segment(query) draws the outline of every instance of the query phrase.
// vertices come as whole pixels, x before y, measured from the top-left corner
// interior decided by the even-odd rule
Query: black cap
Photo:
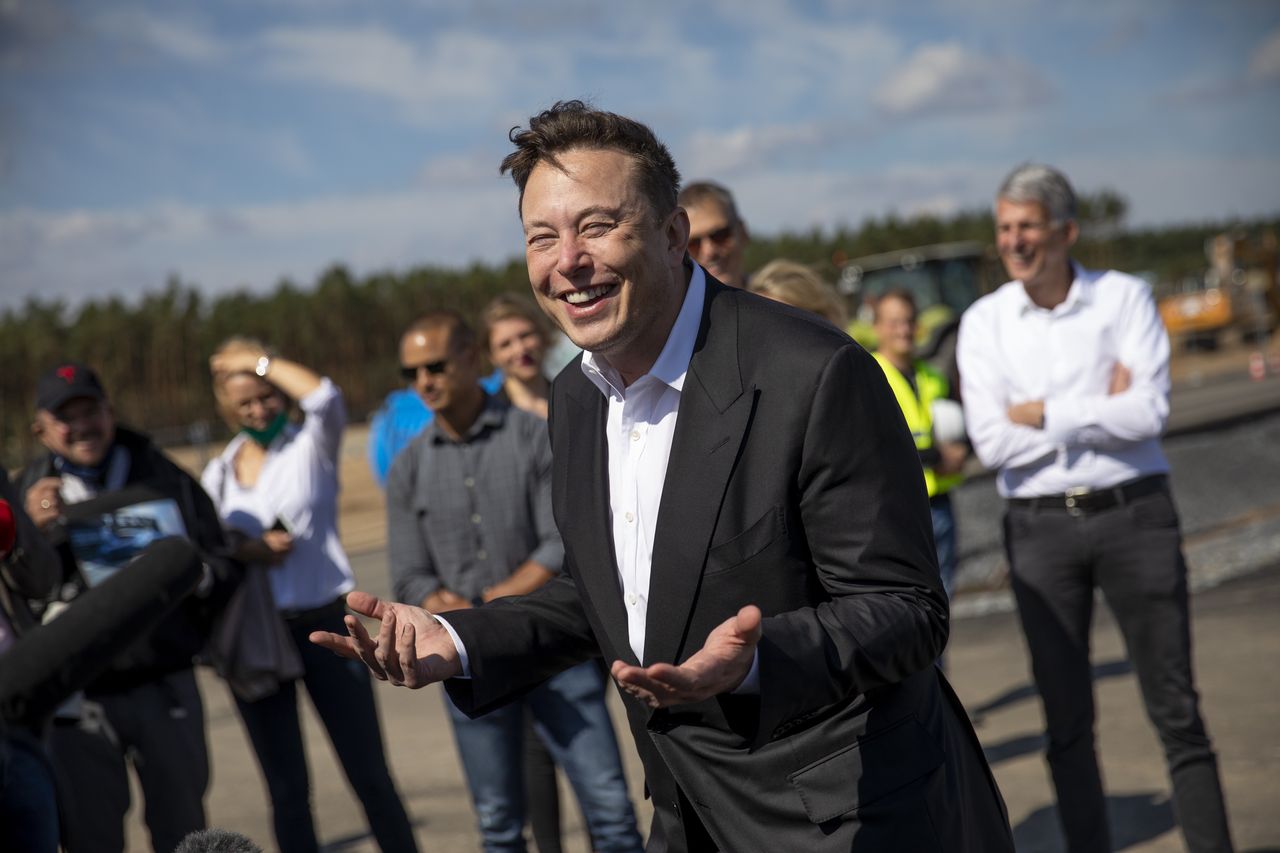
[[[105,400],[107,395],[96,372],[86,365],[78,362],[65,362],[53,368],[40,377],[36,386],[36,406],[38,410],[54,411],[68,401],[77,398],[89,398],[100,401]]]

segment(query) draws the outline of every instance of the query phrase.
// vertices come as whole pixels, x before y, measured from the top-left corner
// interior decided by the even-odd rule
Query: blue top
[[[379,486],[385,488],[387,475],[397,454],[432,421],[433,414],[416,391],[410,388],[394,390],[386,397],[382,406],[372,417],[367,442],[368,461],[372,472]],[[495,394],[502,388],[503,376],[500,371],[496,371],[480,383],[487,393]]]

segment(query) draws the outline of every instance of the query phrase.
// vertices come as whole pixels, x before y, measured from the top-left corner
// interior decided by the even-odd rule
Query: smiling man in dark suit
[[[348,616],[349,637],[315,634],[312,640],[365,661],[378,677],[414,688],[442,679],[458,706],[481,714],[589,655],[604,654],[621,689],[655,809],[650,851],[842,850],[1013,851],[1004,805],[963,710],[934,664],[947,638],[948,612],[936,565],[923,479],[912,440],[878,364],[842,333],[800,312],[719,284],[687,257],[688,217],[675,201],[679,172],[647,126],[570,101],[556,105],[511,135],[517,149],[502,164],[518,185],[530,280],[542,308],[585,353],[556,379],[551,406],[555,515],[566,546],[566,573],[533,593],[436,619],[425,611],[352,593],[352,609],[382,621],[376,638]]]

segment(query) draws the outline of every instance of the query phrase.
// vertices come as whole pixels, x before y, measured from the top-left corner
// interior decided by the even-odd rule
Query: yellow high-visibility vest
[[[948,382],[944,376],[925,362],[917,360],[913,365],[914,379],[919,392],[918,396],[902,373],[884,356],[878,352],[872,354],[882,368],[909,427],[918,450],[926,450],[933,447],[934,443],[931,405],[934,400],[947,398],[949,389]],[[948,491],[962,481],[962,475],[956,474],[939,477],[933,469],[926,467],[924,473],[928,496],[932,498]]]

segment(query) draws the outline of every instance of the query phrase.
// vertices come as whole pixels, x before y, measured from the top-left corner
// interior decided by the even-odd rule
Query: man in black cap
[[[215,603],[230,574],[230,564],[218,556],[226,550],[218,516],[198,482],[167,458],[145,435],[116,424],[114,411],[97,374],[85,364],[65,361],[38,379],[33,431],[47,451],[25,469],[20,486],[25,509],[61,556],[63,580],[53,597],[32,603],[48,620],[86,589],[118,571],[127,571],[129,558],[159,536],[182,535],[197,545],[210,569],[198,595],[189,599],[115,661],[83,693],[60,710],[49,739],[64,801],[68,850],[124,850],[124,821],[130,799],[127,763],[132,762],[145,799],[145,817],[154,850],[172,850],[189,833],[205,826],[203,799],[210,779],[203,710],[193,671],[194,660],[204,647]]]

